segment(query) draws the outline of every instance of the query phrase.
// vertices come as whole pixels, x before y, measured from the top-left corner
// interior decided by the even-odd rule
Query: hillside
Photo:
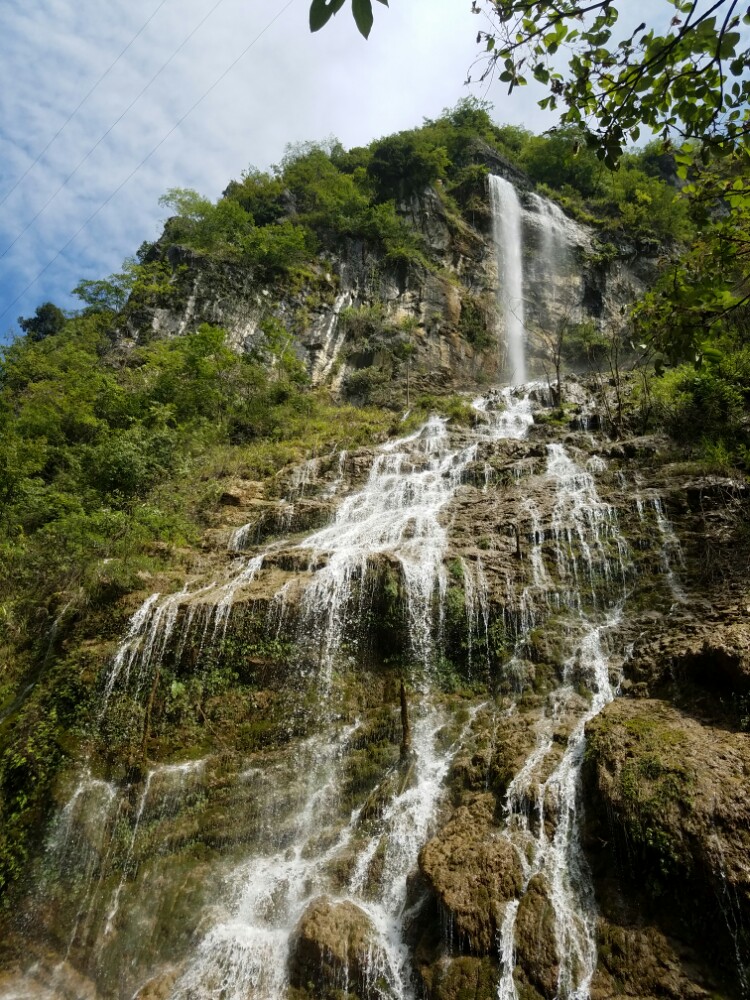
[[[750,663],[747,470],[750,364],[741,312],[712,333],[703,366],[667,363],[637,339],[630,310],[658,292],[663,266],[705,224],[680,196],[668,161],[647,147],[609,176],[564,133],[545,138],[493,123],[485,107],[468,101],[423,127],[347,151],[334,142],[293,149],[271,174],[250,169],[214,204],[191,191],[169,191],[166,228],[115,276],[80,282],[81,311],[68,317],[49,302],[28,318],[0,364],[2,623],[0,654],[0,997],[374,998],[746,997],[749,961],[748,803]]]

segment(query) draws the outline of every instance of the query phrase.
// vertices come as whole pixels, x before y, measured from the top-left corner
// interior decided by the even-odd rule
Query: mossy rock
[[[542,876],[534,876],[520,902],[515,927],[516,960],[524,980],[546,1000],[556,997],[560,959],[557,950],[554,926],[554,909],[548,897],[545,880]]]
[[[432,1000],[493,1000],[497,996],[498,968],[496,961],[490,957],[461,956],[452,958],[439,960],[431,966],[422,968],[420,972],[427,996]]]
[[[450,945],[477,955],[496,954],[497,938],[506,902],[521,891],[522,875],[517,854],[508,839],[501,836],[494,822],[496,803],[493,794],[475,795],[470,802],[456,810],[443,828],[425,846],[418,857],[420,870],[443,913]]]
[[[377,971],[383,960],[375,929],[366,913],[350,901],[334,902],[322,896],[310,903],[301,918],[293,934],[290,945],[289,976],[291,987],[308,990],[312,987],[315,996],[329,996],[347,987],[350,994],[362,1000],[375,1000],[381,995],[377,983]]]

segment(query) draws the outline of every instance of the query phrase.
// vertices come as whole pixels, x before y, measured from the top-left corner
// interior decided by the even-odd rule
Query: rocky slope
[[[55,782],[55,803],[13,914],[3,914],[1,997],[167,998],[427,998],[747,997],[750,905],[748,818],[750,647],[746,484],[680,462],[662,435],[608,437],[601,379],[568,378],[562,409],[544,386],[471,398],[503,369],[494,331],[498,263],[485,215],[472,227],[448,213],[437,190],[401,206],[424,235],[434,268],[389,269],[353,240],[300,287],[272,304],[314,377],[349,395],[398,403],[409,393],[471,389],[444,418],[409,418],[378,448],[337,449],[258,480],[226,476],[202,548],[184,552],[172,571],[122,600],[96,641],[72,629],[52,670],[84,707]],[[129,338],[179,334],[207,320],[227,327],[238,349],[252,345],[267,297],[251,275],[221,269],[179,247],[158,246],[151,252],[181,262],[182,306],[129,314]],[[557,274],[582,316],[610,319],[641,279],[623,266],[594,260],[583,234]],[[532,318],[538,353],[561,300],[552,286],[541,288]],[[529,239],[527,269],[532,274],[540,244]],[[394,343],[416,347],[400,359]],[[541,212],[529,193],[526,211]]]

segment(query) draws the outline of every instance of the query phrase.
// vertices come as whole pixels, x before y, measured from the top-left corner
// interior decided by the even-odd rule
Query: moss
[[[415,403],[415,412],[425,415],[433,413],[446,417],[455,424],[463,426],[470,426],[474,424],[476,419],[476,413],[472,407],[470,401],[466,397],[455,394],[440,396],[425,394],[418,397]]]
[[[663,892],[663,881],[692,867],[690,850],[682,832],[681,816],[690,806],[693,779],[680,754],[684,739],[683,735],[657,718],[634,714],[620,724],[601,718],[590,734],[585,756],[588,763],[614,761],[612,801],[619,818],[618,835],[627,841],[625,853],[638,868],[653,895]]]
[[[547,411],[541,411],[534,414],[534,424],[541,426],[548,426],[560,428],[565,427],[569,421],[565,409],[559,408]]]
[[[496,344],[497,340],[494,330],[490,328],[490,310],[474,296],[465,293],[461,301],[461,311],[459,321],[459,332],[478,351],[486,350]]]

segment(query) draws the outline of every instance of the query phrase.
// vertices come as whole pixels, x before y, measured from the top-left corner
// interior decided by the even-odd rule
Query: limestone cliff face
[[[344,239],[336,252],[320,256],[308,278],[291,289],[287,283],[262,284],[248,269],[161,241],[153,246],[150,259],[169,260],[179,291],[168,307],[141,308],[132,313],[123,332],[130,338],[181,335],[205,322],[225,327],[236,350],[249,350],[262,343],[261,323],[271,315],[280,321],[315,382],[330,382],[336,390],[346,389],[347,377],[357,371],[347,394],[355,398],[367,395],[379,403],[400,398],[407,376],[416,391],[453,391],[499,381],[506,371],[505,323],[496,298],[503,281],[489,203],[464,217],[448,204],[441,189],[429,188],[399,206],[399,212],[422,238],[425,263],[390,264],[363,239]],[[623,309],[638,297],[654,269],[654,259],[635,246],[625,245],[602,254],[597,232],[566,217],[558,207],[535,193],[523,176],[503,162],[491,162],[489,168],[506,172],[517,185],[523,209],[524,298],[531,374],[541,375],[560,329],[588,322],[600,329],[615,329],[623,322]]]

